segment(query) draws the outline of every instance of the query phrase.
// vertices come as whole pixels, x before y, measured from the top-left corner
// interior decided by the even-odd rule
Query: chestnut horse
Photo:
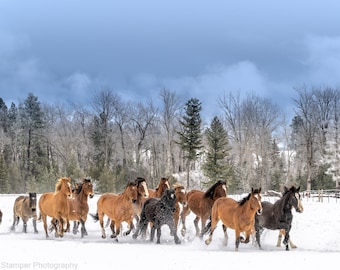
[[[174,222],[176,230],[177,232],[178,223],[180,218],[181,210],[185,207],[187,206],[187,196],[186,191],[183,185],[177,183],[173,185],[173,186],[175,193],[176,198],[176,202],[174,216]]]
[[[93,198],[94,194],[93,185],[90,179],[85,178],[81,183],[76,183],[74,188],[72,192],[72,196],[68,197],[69,207],[69,215],[68,220],[70,221],[74,221],[73,233],[77,235],[79,224],[81,224],[81,238],[88,234],[85,227],[85,224],[89,210],[88,201],[88,197]],[[68,222],[66,231],[70,231],[70,223]],[[51,222],[52,224],[56,222],[55,218]],[[53,227],[49,230],[52,231]]]
[[[169,178],[165,178],[163,176],[160,180],[158,185],[156,189],[149,189],[149,197],[152,198],[161,198],[165,190],[170,189],[170,183]]]
[[[15,230],[15,226],[19,223],[20,218],[22,219],[23,223],[23,232],[27,234],[27,222],[29,218],[33,218],[33,222],[34,232],[38,234],[38,231],[36,227],[36,222],[37,218],[36,209],[37,200],[36,193],[29,193],[29,195],[27,196],[21,196],[17,197],[14,203],[13,210],[13,223],[11,227],[11,231]]]
[[[196,236],[203,237],[203,231],[206,225],[207,220],[210,218],[211,213],[211,209],[214,203],[218,198],[227,196],[227,192],[226,181],[220,180],[213,185],[205,192],[198,190],[192,190],[187,193],[187,206],[183,208],[181,217],[182,223],[182,227],[181,232],[183,237],[186,232],[186,227],[185,223],[186,217],[191,211],[197,216],[194,221],[194,225],[196,230]],[[201,231],[199,228],[198,224],[201,219]]]
[[[205,231],[209,231],[209,238],[204,242],[208,245],[211,243],[214,230],[216,229],[217,223],[221,220],[223,224],[222,226],[224,233],[224,243],[226,246],[228,239],[227,228],[235,229],[235,249],[237,252],[240,242],[244,243],[248,243],[251,235],[254,230],[255,216],[256,214],[260,215],[262,213],[261,194],[260,196],[261,188],[257,189],[252,189],[250,194],[246,197],[242,199],[238,202],[231,198],[220,198],[215,201],[212,208],[211,215],[211,220],[205,229]],[[239,234],[245,233],[245,239]]]
[[[47,216],[51,217],[56,221],[52,223],[55,231],[55,237],[63,237],[64,233],[64,226],[66,226],[68,222],[69,210],[69,203],[67,198],[71,195],[71,189],[70,178],[63,177],[58,180],[55,188],[55,192],[51,192],[43,193],[39,199],[39,203],[40,215],[39,220],[42,219],[44,223],[44,229],[46,234],[46,238],[50,237],[49,236],[47,230]]]
[[[128,235],[133,230],[134,226],[133,221],[135,214],[134,204],[136,203],[138,194],[137,193],[137,186],[135,182],[129,181],[126,187],[124,192],[120,194],[106,193],[100,196],[97,202],[97,213],[94,215],[91,214],[95,221],[99,220],[102,232],[102,238],[105,239],[106,235],[104,227],[104,222],[103,218],[106,214],[111,221],[110,227],[112,232],[111,237],[118,241],[117,237],[120,233],[121,225],[124,222],[128,223],[129,227],[128,231],[124,232],[124,236]]]

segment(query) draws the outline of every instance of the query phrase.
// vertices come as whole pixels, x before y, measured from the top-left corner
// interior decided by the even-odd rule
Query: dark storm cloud
[[[138,99],[157,98],[159,90],[167,88],[178,92],[183,99],[196,97],[202,100],[204,112],[210,116],[218,113],[217,98],[234,91],[245,93],[254,92],[261,96],[269,98],[289,111],[294,93],[293,87],[304,84],[339,86],[340,56],[340,30],[337,24],[340,2],[336,1],[186,1],[53,1],[28,1],[0,1],[0,96],[7,102],[26,98],[28,92],[32,92],[45,102],[88,102],[95,92],[107,87],[118,92],[127,99]]]

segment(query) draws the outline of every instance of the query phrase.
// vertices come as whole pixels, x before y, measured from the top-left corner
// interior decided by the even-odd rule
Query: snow
[[[235,252],[234,231],[228,228],[229,240],[228,246],[222,246],[223,239],[221,225],[216,228],[211,245],[207,246],[202,239],[197,238],[194,234],[193,215],[189,215],[187,221],[187,235],[183,237],[178,233],[182,242],[179,246],[175,244],[168,228],[163,225],[160,245],[138,238],[133,240],[132,235],[118,237],[119,242],[114,242],[111,238],[101,239],[100,223],[95,223],[89,215],[86,225],[89,235],[81,239],[79,234],[68,233],[62,238],[55,238],[53,233],[47,240],[43,229],[43,222],[37,222],[39,234],[34,234],[31,218],[29,222],[27,235],[22,232],[22,222],[17,226],[15,232],[9,231],[13,221],[13,202],[18,195],[0,195],[0,208],[3,213],[3,219],[0,228],[0,269],[89,269],[93,267],[100,267],[100,269],[156,269],[160,270],[173,269],[251,269],[283,269],[287,268],[302,269],[311,266],[315,269],[326,265],[339,266],[340,238],[340,201],[333,198],[319,202],[315,199],[303,199],[304,212],[300,214],[293,211],[294,218],[291,233],[291,240],[299,247],[286,252],[284,247],[276,247],[278,231],[265,230],[262,235],[261,241],[263,249],[259,249],[251,243],[245,244],[240,244],[239,251]],[[96,202],[100,195],[96,195],[93,199],[89,199],[90,213],[96,213]],[[275,200],[265,196],[265,200]],[[109,227],[107,231],[109,236]]]

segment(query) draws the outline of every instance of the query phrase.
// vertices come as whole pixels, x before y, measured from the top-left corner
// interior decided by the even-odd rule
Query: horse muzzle
[[[262,208],[258,210],[257,210],[256,214],[258,215],[262,215],[263,209]]]
[[[136,203],[138,201],[136,199],[132,199],[132,203]]]
[[[91,200],[94,196],[94,194],[91,194],[89,196]]]

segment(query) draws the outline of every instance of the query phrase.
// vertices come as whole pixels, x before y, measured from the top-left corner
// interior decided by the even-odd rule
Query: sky
[[[0,226],[0,240],[1,246],[0,269],[41,270],[125,269],[157,270],[202,269],[260,269],[264,270],[305,269],[333,269],[339,263],[340,241],[339,216],[340,206],[340,199],[324,199],[323,204],[315,199],[303,199],[304,213],[298,213],[293,210],[293,217],[292,228],[290,233],[291,239],[298,248],[285,251],[285,246],[276,247],[278,231],[264,230],[261,236],[262,251],[251,243],[245,244],[241,243],[237,252],[235,250],[235,231],[228,228],[229,241],[227,246],[223,246],[223,232],[220,224],[216,227],[211,244],[207,246],[203,241],[196,237],[193,221],[195,217],[191,212],[186,221],[187,233],[185,237],[180,236],[181,244],[176,245],[166,226],[162,226],[161,244],[151,243],[147,240],[133,239],[131,235],[125,236],[118,236],[118,243],[109,238],[102,239],[100,225],[96,223],[89,217],[85,224],[89,235],[81,239],[79,234],[66,233],[64,237],[56,239],[53,234],[46,240],[42,222],[37,222],[38,235],[33,232],[32,220],[28,220],[27,234],[22,233],[22,220],[16,227],[15,232],[9,230],[13,222],[12,209],[15,198],[19,195],[2,195],[0,197],[0,207],[3,213],[3,220]],[[96,211],[96,203],[100,195],[88,200],[91,214]],[[263,200],[276,201],[272,198],[263,197]],[[109,227],[105,231],[109,236]],[[125,222],[122,230],[126,230]],[[234,197],[238,200],[242,197]]]
[[[185,0],[158,1],[154,0],[136,1],[128,0],[122,1],[102,0],[94,1],[72,0],[45,1],[41,0],[21,1],[16,0],[10,1],[0,0],[0,95],[6,103],[23,101],[31,91],[41,102],[89,105],[95,93],[108,89],[122,96],[125,100],[140,101],[150,99],[157,100],[161,89],[168,89],[177,93],[184,102],[193,97],[202,101],[202,112],[210,116],[218,113],[218,99],[229,93],[239,93],[243,96],[252,93],[271,100],[285,111],[291,111],[296,93],[295,89],[303,86],[312,87],[330,86],[336,88],[340,86],[340,37],[339,18],[340,2],[336,0],[301,0],[257,1],[247,0],[229,1],[217,0],[205,1]]]

